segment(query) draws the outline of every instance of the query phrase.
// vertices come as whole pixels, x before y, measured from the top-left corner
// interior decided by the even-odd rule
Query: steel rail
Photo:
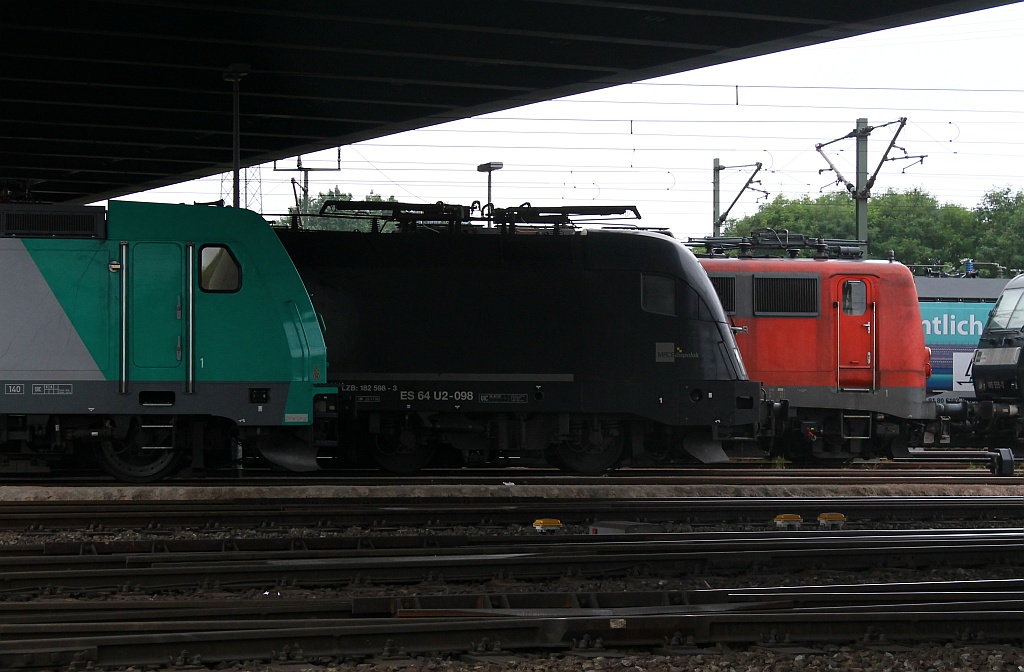
[[[452,497],[424,495],[422,488],[407,497],[400,492],[383,498],[366,497],[356,500],[331,497],[327,491],[306,498],[294,497],[202,501],[186,500],[135,501],[4,502],[0,515],[0,529],[42,533],[49,529],[89,529],[97,531],[118,527],[149,528],[155,530],[187,527],[212,529],[231,525],[329,527],[436,526],[504,524],[528,525],[538,517],[555,517],[566,523],[585,524],[594,520],[636,520],[698,524],[761,521],[769,521],[778,513],[796,513],[811,521],[823,512],[843,512],[850,521],[887,521],[945,519],[1020,520],[1023,516],[1020,495],[986,496],[872,497],[655,497],[647,499],[616,497],[614,493],[597,493],[595,498],[557,498],[558,488],[536,492],[510,490],[507,497],[481,498],[459,496],[454,504]]]
[[[1024,531],[1002,531],[944,535],[935,533],[894,536],[794,535],[707,541],[666,541],[590,543],[571,546],[519,550],[470,548],[408,553],[373,552],[339,553],[295,551],[280,555],[256,553],[145,554],[120,556],[90,556],[43,558],[7,558],[0,567],[0,590],[7,592],[33,591],[48,587],[69,590],[116,590],[126,585],[156,589],[181,589],[207,582],[234,587],[272,586],[284,581],[303,586],[344,585],[358,579],[384,583],[416,583],[444,576],[445,580],[484,581],[507,575],[523,579],[551,579],[569,575],[597,577],[706,571],[710,567],[735,570],[782,567],[789,571],[813,568],[862,569],[878,567],[979,566],[1016,560],[1024,541]]]
[[[300,475],[260,470],[249,470],[241,478],[233,472],[227,477],[180,478],[137,488],[143,493],[169,488],[207,490],[259,488],[370,487],[390,488],[428,486],[463,486],[498,487],[510,482],[518,485],[575,487],[642,484],[672,486],[729,485],[828,486],[856,486],[868,484],[911,485],[982,485],[996,487],[1010,487],[1024,484],[1024,473],[1016,476],[995,476],[976,467],[977,461],[969,458],[952,458],[924,463],[922,458],[917,458],[916,464],[892,463],[832,469],[789,467],[782,468],[735,465],[729,468],[705,467],[678,469],[619,469],[600,476],[569,475],[556,470],[540,469],[427,469],[410,476],[386,475],[376,471],[323,471]],[[6,475],[1,482],[5,486],[70,488],[125,489],[126,484],[113,481],[101,472],[92,477],[77,473],[72,476],[30,476]]]
[[[620,613],[659,609],[663,612],[688,608],[710,610],[728,607],[764,609],[766,604],[785,604],[792,607],[856,605],[866,606],[949,603],[955,605],[987,603],[1011,603],[1024,599],[1024,579],[966,581],[823,585],[745,589],[697,589],[674,591],[558,592],[482,592],[478,593],[363,596],[347,598],[288,598],[278,594],[246,599],[209,597],[202,599],[124,599],[117,602],[65,598],[0,603],[0,631],[6,638],[29,631],[23,625],[32,627],[70,624],[149,623],[151,628],[159,628],[159,622],[223,619],[246,619],[253,620],[373,618],[407,615],[413,612],[469,610],[499,612],[515,610],[579,612],[584,610]],[[52,635],[52,627],[36,630],[43,635]]]
[[[939,611],[915,609],[895,611],[879,610],[833,611],[825,618],[816,611],[754,612],[717,612],[611,616],[607,615],[503,618],[380,619],[370,624],[322,623],[314,626],[290,624],[242,629],[195,629],[188,631],[10,640],[0,641],[0,665],[5,669],[37,669],[69,664],[109,666],[154,665],[178,659],[206,664],[255,658],[288,661],[327,656],[377,657],[383,662],[413,655],[476,651],[478,642],[500,642],[501,651],[580,651],[580,643],[601,650],[613,647],[671,648],[668,642],[685,641],[691,646],[719,644],[843,643],[848,644],[877,642],[884,632],[888,640],[943,642],[1001,642],[1020,645],[1022,638],[1022,617],[1019,611]]]
[[[726,468],[707,466],[672,469],[618,469],[599,476],[569,475],[558,470],[513,468],[487,470],[465,469],[425,469],[412,476],[382,475],[379,471],[355,472],[319,472],[300,476],[277,472],[246,472],[244,477],[210,477],[169,481],[173,485],[201,487],[236,487],[243,485],[302,487],[307,486],[369,486],[382,487],[408,485],[467,485],[496,486],[509,481],[519,484],[574,486],[641,483],[665,485],[744,485],[748,484],[815,485],[825,484],[852,485],[881,482],[895,484],[964,484],[1003,486],[1024,483],[1024,477],[995,476],[977,466],[981,461],[968,457],[950,457],[945,460],[938,458],[908,458],[917,462],[827,469],[818,468],[736,465]]]
[[[132,620],[140,615],[125,611],[123,618],[94,619],[94,613],[82,612],[83,620],[64,623],[60,626],[61,638],[79,638],[129,634],[162,635],[185,632],[248,630],[273,630],[303,628],[336,627],[371,624],[382,625],[398,620],[408,621],[412,619],[479,620],[502,618],[522,618],[526,619],[598,617],[621,619],[645,616],[695,616],[715,614],[756,612],[767,619],[791,614],[829,616],[835,613],[846,615],[867,611],[874,613],[902,612],[961,613],[974,614],[979,612],[1020,614],[1024,605],[1024,598],[1003,594],[984,599],[939,602],[920,595],[913,601],[805,606],[797,606],[785,601],[771,602],[596,608],[575,607],[463,608],[420,608],[400,607],[387,617],[369,618],[335,617],[315,612],[305,617],[279,618],[269,617],[251,618],[210,613],[207,617],[166,618],[162,616],[157,620]],[[0,625],[3,642],[54,639],[53,622],[22,622]]]
[[[358,552],[363,555],[414,554],[426,549],[438,554],[469,549],[497,552],[520,552],[527,548],[560,549],[595,547],[599,545],[650,543],[694,543],[778,539],[811,539],[834,536],[850,539],[865,537],[873,539],[897,538],[902,539],[938,534],[946,538],[979,534],[978,528],[947,528],[940,531],[913,529],[833,529],[818,527],[795,530],[680,532],[642,532],[598,533],[605,525],[612,529],[628,529],[632,523],[599,522],[592,526],[590,535],[545,534],[533,531],[516,533],[503,528],[484,531],[478,535],[456,534],[430,534],[416,535],[367,533],[329,535],[329,530],[319,529],[324,536],[297,536],[289,528],[273,534],[263,527],[261,537],[205,538],[167,538],[163,533],[147,539],[114,539],[92,538],[76,541],[52,541],[4,546],[0,552],[0,563],[4,558],[154,554],[260,552],[266,558],[277,552],[283,557],[292,552]],[[1019,533],[1021,528],[1000,528],[983,528],[986,535]]]

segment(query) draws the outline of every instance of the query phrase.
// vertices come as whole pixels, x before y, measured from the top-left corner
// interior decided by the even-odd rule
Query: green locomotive
[[[99,207],[0,205],[0,380],[0,473],[36,473],[68,458],[97,460],[107,472],[125,481],[152,482],[172,473],[190,453],[193,469],[203,469],[206,447],[217,447],[220,459],[240,458],[242,445],[251,445],[272,461],[294,471],[316,468],[317,426],[329,423],[328,402],[338,390],[326,384],[327,359],[323,331],[296,269],[267,223],[255,213],[237,209],[111,201],[109,211]],[[238,451],[224,451],[224,445],[237,445]]]

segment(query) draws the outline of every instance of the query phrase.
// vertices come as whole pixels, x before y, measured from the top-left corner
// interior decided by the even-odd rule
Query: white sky
[[[710,236],[713,217],[712,161],[728,166],[763,163],[755,188],[792,198],[845,189],[836,179],[814,146],[846,136],[863,116],[875,127],[907,117],[908,122],[895,143],[911,156],[927,155],[922,164],[911,160],[888,161],[881,167],[873,192],[922,188],[942,202],[974,208],[991,188],[1024,189],[1024,77],[1021,73],[1021,46],[1024,41],[1024,2],[1003,7],[713,67],[436,126],[340,148],[341,171],[310,172],[310,195],[338,186],[359,201],[371,192],[413,203],[442,201],[467,205],[475,200],[486,201],[486,174],[476,172],[477,164],[501,160],[505,167],[493,174],[493,199],[497,207],[517,205],[638,205],[645,225],[670,227],[678,236]],[[294,201],[291,178],[301,179],[294,159],[262,166],[242,200],[268,216],[283,213]],[[126,197],[131,200],[185,202],[230,199],[230,176],[216,176]],[[854,139],[831,143],[825,150],[847,180],[856,181]],[[754,169],[747,167],[721,170],[721,208],[728,208]],[[868,170],[874,172],[898,125],[875,129],[869,140]],[[730,213],[731,218],[754,213],[765,196],[747,190]],[[337,149],[302,157],[305,167],[336,167]],[[889,157],[905,155],[894,148]]]

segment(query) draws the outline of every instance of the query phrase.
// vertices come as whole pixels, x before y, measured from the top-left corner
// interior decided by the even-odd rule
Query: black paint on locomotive
[[[670,461],[730,440],[753,437],[758,417],[759,384],[747,380],[728,323],[712,286],[691,252],[674,240],[656,233],[594,230],[567,235],[510,234],[489,230],[471,234],[428,231],[398,234],[303,231],[278,232],[324,321],[329,361],[328,381],[339,386],[349,417],[342,429],[383,466],[394,471],[411,471],[424,465],[438,445],[453,446],[467,463],[496,463],[541,456],[570,471],[593,473],[608,470],[625,458],[635,464]]]

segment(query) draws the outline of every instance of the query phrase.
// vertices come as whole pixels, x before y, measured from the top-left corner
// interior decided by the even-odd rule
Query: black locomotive
[[[1021,412],[1024,407],[1024,360],[1020,357],[1024,345],[1024,275],[1018,275],[1007,283],[989,316],[972,363],[972,372],[976,401],[976,423],[995,445],[1021,450],[1024,446],[1024,419]]]
[[[367,232],[279,230],[279,236],[306,285],[316,311],[323,317],[328,356],[328,383],[339,387],[337,439],[350,456],[372,456],[378,465],[393,472],[412,472],[426,465],[439,449],[452,450],[467,464],[551,464],[576,473],[600,474],[625,461],[635,465],[691,459],[716,462],[727,458],[722,446],[754,441],[759,415],[759,383],[748,381],[733,335],[711,283],[691,252],[670,236],[635,228],[598,229],[575,226],[580,218],[637,213],[633,208],[519,208],[494,210],[486,220],[471,221],[465,208],[444,205],[332,202],[322,212],[366,219]]]

